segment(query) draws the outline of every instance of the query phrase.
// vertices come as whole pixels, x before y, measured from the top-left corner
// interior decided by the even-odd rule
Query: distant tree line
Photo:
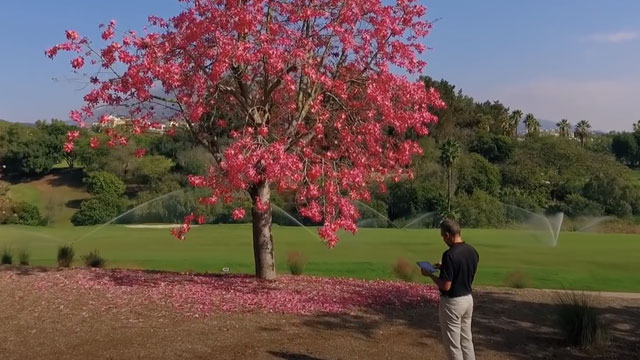
[[[633,125],[633,132],[593,134],[589,122],[581,119],[573,126],[568,119],[559,120],[554,131],[543,131],[540,121],[532,114],[510,109],[497,101],[477,102],[445,80],[436,81],[424,76],[424,83],[439,90],[448,107],[436,111],[440,121],[430,129],[432,135],[420,141],[426,154],[415,161],[415,179],[388,184],[387,192],[375,191],[371,203],[362,207],[363,225],[388,226],[388,222],[380,214],[402,226],[422,216],[427,220],[446,215],[457,217],[464,226],[479,227],[501,226],[519,219],[505,204],[535,212],[562,212],[572,217],[608,215],[627,218],[640,215],[640,185],[631,168],[640,167],[640,120]],[[223,204],[212,208],[202,206],[198,200],[207,193],[189,188],[184,175],[205,173],[214,159],[193,140],[187,131],[178,130],[173,137],[150,133],[138,138],[124,147],[91,149],[89,137],[96,136],[104,143],[108,138],[98,129],[76,129],[84,134],[72,153],[66,154],[62,148],[67,131],[76,128],[57,120],[38,122],[33,126],[0,122],[0,164],[5,165],[4,176],[15,178],[38,176],[49,173],[57,166],[82,169],[76,171],[93,197],[82,202],[72,221],[76,226],[103,223],[132,208],[166,194],[171,194],[118,220],[122,222],[180,222],[184,215],[193,211],[207,214],[210,222],[234,222],[231,213],[236,204]],[[281,224],[310,223],[298,215],[292,198],[284,195],[274,199],[274,204],[286,212],[274,211],[274,221]],[[144,157],[135,156],[138,148],[148,149]],[[427,217],[428,212],[439,216]]]

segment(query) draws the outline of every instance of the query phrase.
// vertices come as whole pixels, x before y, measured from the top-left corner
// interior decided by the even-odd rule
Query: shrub
[[[447,208],[447,203],[446,188],[441,184],[434,182],[426,182],[424,183],[419,183],[415,185],[418,194],[417,205],[417,210],[424,214],[425,213],[433,212],[435,216],[431,216],[425,219],[425,224],[429,224],[433,227],[438,225],[438,218],[436,215],[442,211],[442,210]]]
[[[71,218],[71,221],[74,225],[79,226],[94,225],[104,223],[112,219],[118,215],[122,206],[122,200],[110,195],[100,195],[96,197],[82,201],[80,208]]]
[[[173,160],[161,155],[149,155],[138,160],[132,170],[134,178],[139,182],[149,184],[161,180],[170,172],[174,165]]]
[[[84,181],[87,187],[88,192],[95,195],[109,195],[118,198],[124,194],[125,190],[125,183],[115,175],[106,171],[96,171],[91,173],[90,173],[85,177]]]
[[[105,261],[99,254],[98,250],[94,250],[83,256],[82,258],[84,262],[87,267],[100,268],[104,267],[105,263]]]
[[[393,220],[404,217],[410,217],[415,213],[416,207],[416,202],[418,199],[418,193],[415,187],[410,182],[407,181],[403,182],[391,183],[388,188],[388,207],[387,211],[389,219]]]
[[[604,207],[596,202],[585,198],[578,194],[569,194],[566,198],[560,205],[557,210],[564,212],[567,215],[572,217],[585,216],[601,216],[604,212]]]
[[[491,162],[495,163],[498,162],[504,162],[510,158],[515,148],[513,140],[505,136],[496,135],[485,132],[476,133],[476,138],[471,143],[469,147],[469,152],[478,153]]]
[[[300,252],[295,251],[287,253],[287,264],[292,275],[301,275],[304,271],[305,266],[307,262],[307,258]]]
[[[458,165],[458,177],[457,191],[462,193],[471,194],[478,189],[492,195],[496,195],[500,187],[501,176],[499,168],[478,154],[470,154],[468,158],[463,159]]]
[[[594,298],[583,293],[565,291],[558,296],[557,301],[557,319],[559,328],[568,344],[584,348],[589,347],[597,347],[605,344],[608,339],[608,333],[607,329],[600,318],[600,312],[594,305]]]
[[[9,199],[7,199],[6,204],[2,207],[5,212],[4,216],[0,216],[0,223],[14,224],[34,226],[45,225],[46,221],[41,216],[37,206],[26,202],[15,202]]]
[[[11,265],[13,262],[13,257],[10,251],[6,248],[5,248],[2,253],[1,257],[0,258],[0,263],[4,265]]]
[[[62,246],[58,248],[57,258],[58,266],[61,267],[70,267],[73,261],[75,253],[71,245],[66,245],[68,246]]]
[[[481,228],[486,227],[498,227],[503,225],[506,221],[506,213],[503,204],[497,199],[481,190],[476,190],[471,196],[463,195],[458,197],[454,204],[459,216],[460,225],[467,227]]]
[[[29,265],[30,263],[30,256],[27,250],[21,250],[18,255],[18,259],[19,265]]]
[[[215,161],[210,153],[204,147],[198,147],[182,150],[176,154],[177,162],[184,174],[191,175],[204,175]]]
[[[506,286],[519,289],[525,288],[529,286],[530,281],[527,275],[520,271],[516,270],[508,273],[506,276],[504,281]]]
[[[9,183],[8,183],[4,181],[0,180],[0,196],[4,196],[8,193],[9,189]]]
[[[399,258],[393,268],[393,272],[395,276],[404,281],[410,282],[414,280],[418,273],[418,269],[416,265],[410,262],[404,258]]]

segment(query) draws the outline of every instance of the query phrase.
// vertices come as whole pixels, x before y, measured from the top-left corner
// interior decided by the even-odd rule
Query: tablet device
[[[426,261],[421,261],[417,262],[417,264],[420,268],[425,270],[430,273],[434,273],[438,271],[438,269],[436,268],[430,263]]]

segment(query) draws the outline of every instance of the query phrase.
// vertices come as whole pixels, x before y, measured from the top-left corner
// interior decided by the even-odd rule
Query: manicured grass
[[[611,291],[640,291],[640,263],[637,256],[640,252],[640,238],[636,235],[583,233],[561,233],[557,247],[551,247],[538,241],[530,232],[513,230],[465,230],[463,235],[466,241],[475,246],[480,254],[480,265],[476,281],[478,285],[502,285],[506,274],[514,270],[524,272],[531,281],[531,286],[543,288],[563,288]],[[98,249],[109,267],[125,267],[184,271],[188,270],[218,272],[226,266],[236,273],[253,273],[253,261],[250,225],[220,225],[195,227],[184,242],[172,238],[167,229],[133,229],[118,225],[108,225],[74,243],[77,258],[93,249]],[[393,279],[392,267],[398,258],[404,257],[411,261],[424,260],[436,262],[446,247],[435,230],[360,229],[357,235],[342,234],[340,243],[333,249],[329,249],[314,236],[300,227],[285,227],[273,226],[277,266],[279,273],[286,273],[286,256],[289,251],[301,251],[309,260],[304,272],[313,275],[377,279]],[[0,231],[0,248],[29,249],[33,265],[54,266],[58,244],[65,244],[91,232],[96,228],[51,227],[45,228],[31,227],[1,226]]]
[[[67,169],[70,167],[67,161],[65,160],[63,160],[57,164],[53,166],[53,169]],[[83,165],[78,163],[75,163],[74,166],[75,169],[82,169],[83,167]]]
[[[51,222],[57,226],[71,226],[70,219],[76,209],[71,206],[78,206],[81,200],[90,196],[81,184],[81,177],[78,172],[74,173],[66,172],[57,172],[45,176],[39,179],[23,183],[11,185],[9,194],[14,200],[25,201],[38,206],[43,217],[47,217]]]
[[[9,194],[12,199],[20,201],[24,201],[34,205],[40,205],[42,196],[42,192],[35,186],[31,183],[19,183],[21,184],[12,185],[10,188]]]

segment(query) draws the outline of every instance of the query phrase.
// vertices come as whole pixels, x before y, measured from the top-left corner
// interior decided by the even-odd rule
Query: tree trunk
[[[262,183],[254,186],[250,191],[252,202],[253,242],[255,266],[255,273],[257,278],[268,280],[275,280],[276,275],[273,246],[273,240],[271,232],[272,216],[272,211],[270,201],[270,189],[268,183]],[[259,211],[256,206],[258,198],[262,204],[267,204],[268,208],[263,212]]]
[[[451,190],[452,174],[452,170],[451,165],[448,170],[448,193],[447,200],[448,212],[447,216],[449,216],[451,213]]]

